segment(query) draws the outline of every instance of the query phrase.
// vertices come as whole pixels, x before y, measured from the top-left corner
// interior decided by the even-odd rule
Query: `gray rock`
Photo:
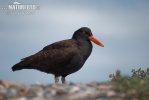
[[[126,94],[121,94],[117,93],[112,89],[112,85],[109,83],[103,83],[93,82],[88,84],[84,84],[78,83],[76,84],[72,83],[64,85],[57,85],[59,86],[53,85],[45,85],[41,84],[27,85],[20,85],[20,84],[15,82],[15,85],[10,85],[11,82],[7,83],[4,83],[9,81],[2,82],[4,81],[1,81],[0,90],[0,100],[130,100],[124,95]]]

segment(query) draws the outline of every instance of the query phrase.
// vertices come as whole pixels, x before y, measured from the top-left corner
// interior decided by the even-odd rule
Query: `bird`
[[[90,28],[86,27],[82,27],[80,28],[74,32],[72,38],[66,40],[62,40],[51,44],[43,48],[43,49],[36,53],[30,56],[23,58],[20,62],[16,64],[12,67],[12,71],[16,71],[24,69],[32,69],[39,70],[39,71],[54,75],[55,84],[57,84],[59,83],[59,79],[61,76],[61,80],[62,84],[65,84],[66,82],[65,78],[69,75],[76,72],[81,69],[84,64],[89,56],[90,56],[93,47],[91,41],[98,45],[102,47],[104,47],[104,45],[98,40],[94,37]]]

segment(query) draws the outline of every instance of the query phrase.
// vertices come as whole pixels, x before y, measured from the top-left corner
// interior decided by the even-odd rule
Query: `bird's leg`
[[[65,77],[63,75],[61,78],[62,84],[65,84],[66,82]]]
[[[55,76],[55,84],[57,85],[59,81],[59,76]]]

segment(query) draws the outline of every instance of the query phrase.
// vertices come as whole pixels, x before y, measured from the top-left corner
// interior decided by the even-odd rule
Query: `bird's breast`
[[[85,62],[87,59],[90,55],[92,51],[92,45],[90,41],[83,41],[83,42],[79,44],[80,52],[80,54],[83,58]]]

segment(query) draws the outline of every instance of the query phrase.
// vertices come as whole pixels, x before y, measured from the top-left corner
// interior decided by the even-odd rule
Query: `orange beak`
[[[102,47],[104,47],[104,45],[94,37],[93,36],[89,36],[89,40]]]

